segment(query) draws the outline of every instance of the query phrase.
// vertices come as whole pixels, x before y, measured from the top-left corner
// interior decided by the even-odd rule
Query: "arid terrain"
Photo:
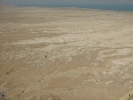
[[[0,11],[0,99],[3,100],[7,99],[8,100],[116,100],[128,91],[133,88],[133,12],[123,11],[117,11],[95,10],[88,9],[70,8],[8,8]]]

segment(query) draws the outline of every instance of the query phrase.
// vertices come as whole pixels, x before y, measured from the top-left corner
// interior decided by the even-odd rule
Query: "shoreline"
[[[43,7],[33,6],[29,7],[23,6],[24,7],[18,6],[7,6],[2,8],[4,9],[2,10],[8,10],[9,8],[12,9],[16,9],[17,8],[22,9],[20,8],[25,9],[54,9],[61,10],[59,9],[63,10],[67,9],[65,10],[72,10],[70,9],[74,10],[78,10],[81,11],[79,10],[87,11],[91,11],[89,10],[94,11],[99,11],[112,12],[126,12],[133,13],[133,10],[116,10],[106,9],[102,9],[90,8],[76,7]]]

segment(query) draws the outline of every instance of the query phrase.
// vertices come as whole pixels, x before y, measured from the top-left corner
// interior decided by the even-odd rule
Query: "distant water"
[[[120,5],[116,4],[118,5],[88,5],[78,6],[81,8],[88,8],[95,9],[108,10],[112,10],[125,11],[133,11],[133,4],[122,5],[118,4]]]
[[[26,7],[73,7],[84,8],[97,9],[106,10],[110,10],[125,11],[133,11],[133,4],[115,4],[101,5],[77,5],[79,4],[75,5],[74,4],[60,5],[47,5],[41,4],[35,5],[37,4],[33,5],[25,5],[27,4],[23,5],[22,4],[17,6]]]

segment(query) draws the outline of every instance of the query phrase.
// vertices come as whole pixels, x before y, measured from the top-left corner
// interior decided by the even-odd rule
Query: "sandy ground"
[[[94,10],[73,8],[11,8],[9,9],[5,9],[0,11],[0,95],[0,99],[17,100],[116,100],[129,90],[133,88],[133,12],[111,11]]]

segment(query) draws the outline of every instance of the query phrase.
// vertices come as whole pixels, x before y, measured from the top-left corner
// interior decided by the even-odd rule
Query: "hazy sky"
[[[2,0],[4,1],[8,3],[8,4],[19,5],[40,5],[38,4],[45,5],[57,5],[55,4],[60,5],[66,4],[65,5],[69,4],[67,5],[72,4],[76,4],[74,5],[79,4],[133,4],[133,0]]]

